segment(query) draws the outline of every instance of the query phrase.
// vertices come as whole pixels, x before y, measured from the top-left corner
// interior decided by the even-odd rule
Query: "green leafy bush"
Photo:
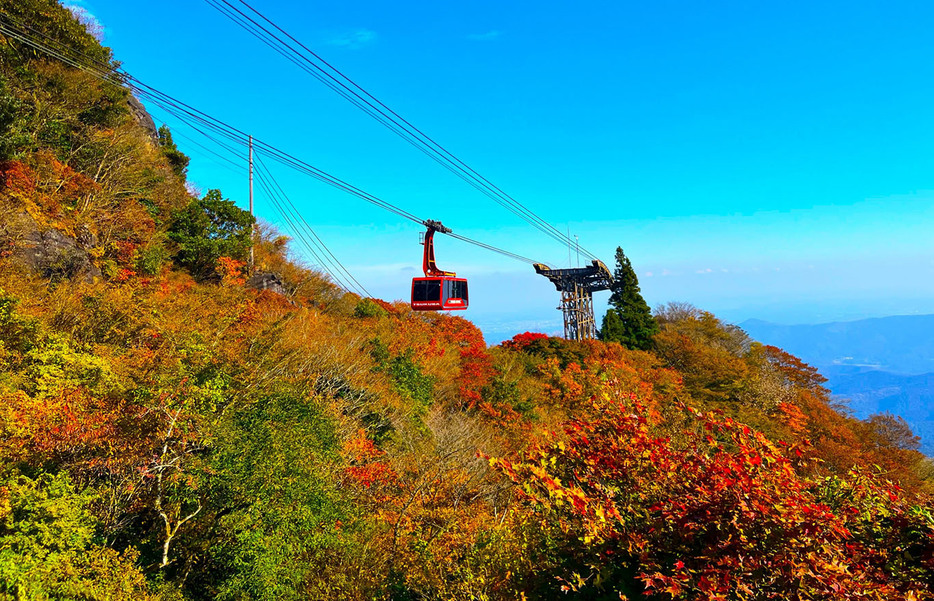
[[[88,507],[94,498],[90,492],[78,492],[66,474],[40,474],[33,478],[15,472],[3,479],[0,489],[0,593],[5,598],[44,600],[49,599],[115,600],[148,599],[144,576],[134,564],[136,553],[132,550],[121,553],[101,545],[96,536],[96,521]]]
[[[234,202],[223,198],[220,190],[215,189],[209,191],[202,199],[194,200],[185,208],[177,212],[168,232],[168,238],[179,246],[175,259],[178,264],[186,268],[197,278],[208,279],[216,277],[215,268],[220,257],[228,257],[241,261],[247,258],[251,242],[251,233],[255,220],[252,215],[236,206]]]

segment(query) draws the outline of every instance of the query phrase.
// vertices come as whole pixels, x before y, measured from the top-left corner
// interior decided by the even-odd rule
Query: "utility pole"
[[[254,202],[253,179],[253,138],[249,135],[249,207],[250,215],[254,217]],[[249,263],[248,269],[251,276],[253,272],[255,256],[254,257],[255,235],[255,221],[251,226],[251,239]]]
[[[575,235],[576,247],[577,261],[577,265],[578,269],[580,267],[579,256],[579,248],[580,250],[579,243],[579,239],[578,235]]]
[[[568,253],[568,266],[570,269],[572,265],[571,258],[571,252],[570,235],[569,224],[567,227]]]

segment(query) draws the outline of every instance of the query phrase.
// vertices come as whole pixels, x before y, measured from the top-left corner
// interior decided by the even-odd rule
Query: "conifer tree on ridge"
[[[651,346],[653,336],[659,331],[659,327],[641,293],[637,277],[628,258],[619,246],[616,252],[616,266],[613,283],[611,287],[610,307],[604,317],[599,336],[601,340],[608,342],[618,342],[630,349],[648,350]]]

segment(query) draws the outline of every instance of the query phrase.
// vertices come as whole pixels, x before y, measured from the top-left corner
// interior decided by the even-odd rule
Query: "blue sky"
[[[686,300],[735,322],[750,318],[796,323],[934,311],[934,46],[929,41],[934,5],[922,2],[575,2],[306,2],[257,0],[252,4],[503,189],[610,263],[619,244],[634,263],[649,304]],[[460,233],[560,266],[568,264],[568,251],[489,201],[198,0],[135,3],[111,0],[80,1],[105,27],[105,41],[134,76],[419,216],[441,220]],[[375,295],[403,299],[421,261],[417,227],[299,175],[277,168],[277,178],[332,250]],[[560,331],[556,291],[527,266],[446,238],[438,240],[438,264],[472,279],[471,318],[484,328],[490,343],[525,329]],[[193,156],[189,177],[202,189],[218,187],[241,204],[246,202],[246,177],[216,164],[183,137],[178,145]],[[266,200],[256,199],[259,216],[277,222]]]

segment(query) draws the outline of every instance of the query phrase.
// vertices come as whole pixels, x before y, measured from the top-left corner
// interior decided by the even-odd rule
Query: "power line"
[[[363,292],[366,297],[373,297],[366,289],[350,272],[331,251],[292,202],[266,165],[263,163],[262,159],[257,158],[257,164],[259,167],[259,172],[265,172],[265,176],[270,180],[274,188],[278,191],[286,206],[290,207],[298,222],[311,235],[313,244],[320,248],[325,259],[332,267],[332,272],[342,272],[355,288]]]
[[[432,138],[403,118],[335,67],[326,61],[244,0],[238,0],[242,5],[284,37],[278,35],[226,0],[204,0],[212,7],[291,62],[340,95],[472,186],[492,199],[505,208],[563,245],[575,243],[569,237],[492,183]],[[581,252],[594,259],[598,258],[582,247]]]
[[[257,155],[257,175],[260,183],[273,206],[291,229],[297,240],[309,251],[324,272],[346,289],[351,289],[364,297],[373,297],[366,289],[335,256],[311,227],[288,197],[261,159]],[[239,156],[236,150],[212,136],[175,113],[171,113],[186,125],[235,156]],[[228,164],[243,170],[242,165],[212,150],[183,134],[176,132],[182,137]],[[313,238],[312,244],[302,231],[302,226]],[[337,270],[342,271],[345,277],[338,276]],[[330,263],[331,269],[327,267],[325,263]]]
[[[128,87],[139,96],[152,102],[216,144],[235,155],[239,156],[235,148],[204,131],[209,130],[235,144],[246,147],[248,135],[235,127],[148,85],[113,65],[100,62],[63,45],[50,37],[27,26],[25,28],[48,40],[60,50],[56,50],[3,21],[13,22],[17,26],[22,26],[4,15],[0,15],[0,33],[61,61],[68,65],[91,74],[105,82],[122,87]],[[294,169],[418,224],[425,225],[426,221],[392,204],[362,190],[278,148],[254,138],[254,144],[271,158]],[[464,242],[528,263],[537,263],[532,259],[456,234],[447,234]]]
[[[295,217],[283,203],[265,174],[258,170],[256,172],[257,180],[271,204],[281,217],[291,231],[293,236],[315,260],[319,268],[343,288],[354,291],[362,296],[370,296],[367,294],[361,294],[360,289],[355,289],[325,265],[325,261],[319,253],[320,249],[316,249],[309,241],[297,223]]]

